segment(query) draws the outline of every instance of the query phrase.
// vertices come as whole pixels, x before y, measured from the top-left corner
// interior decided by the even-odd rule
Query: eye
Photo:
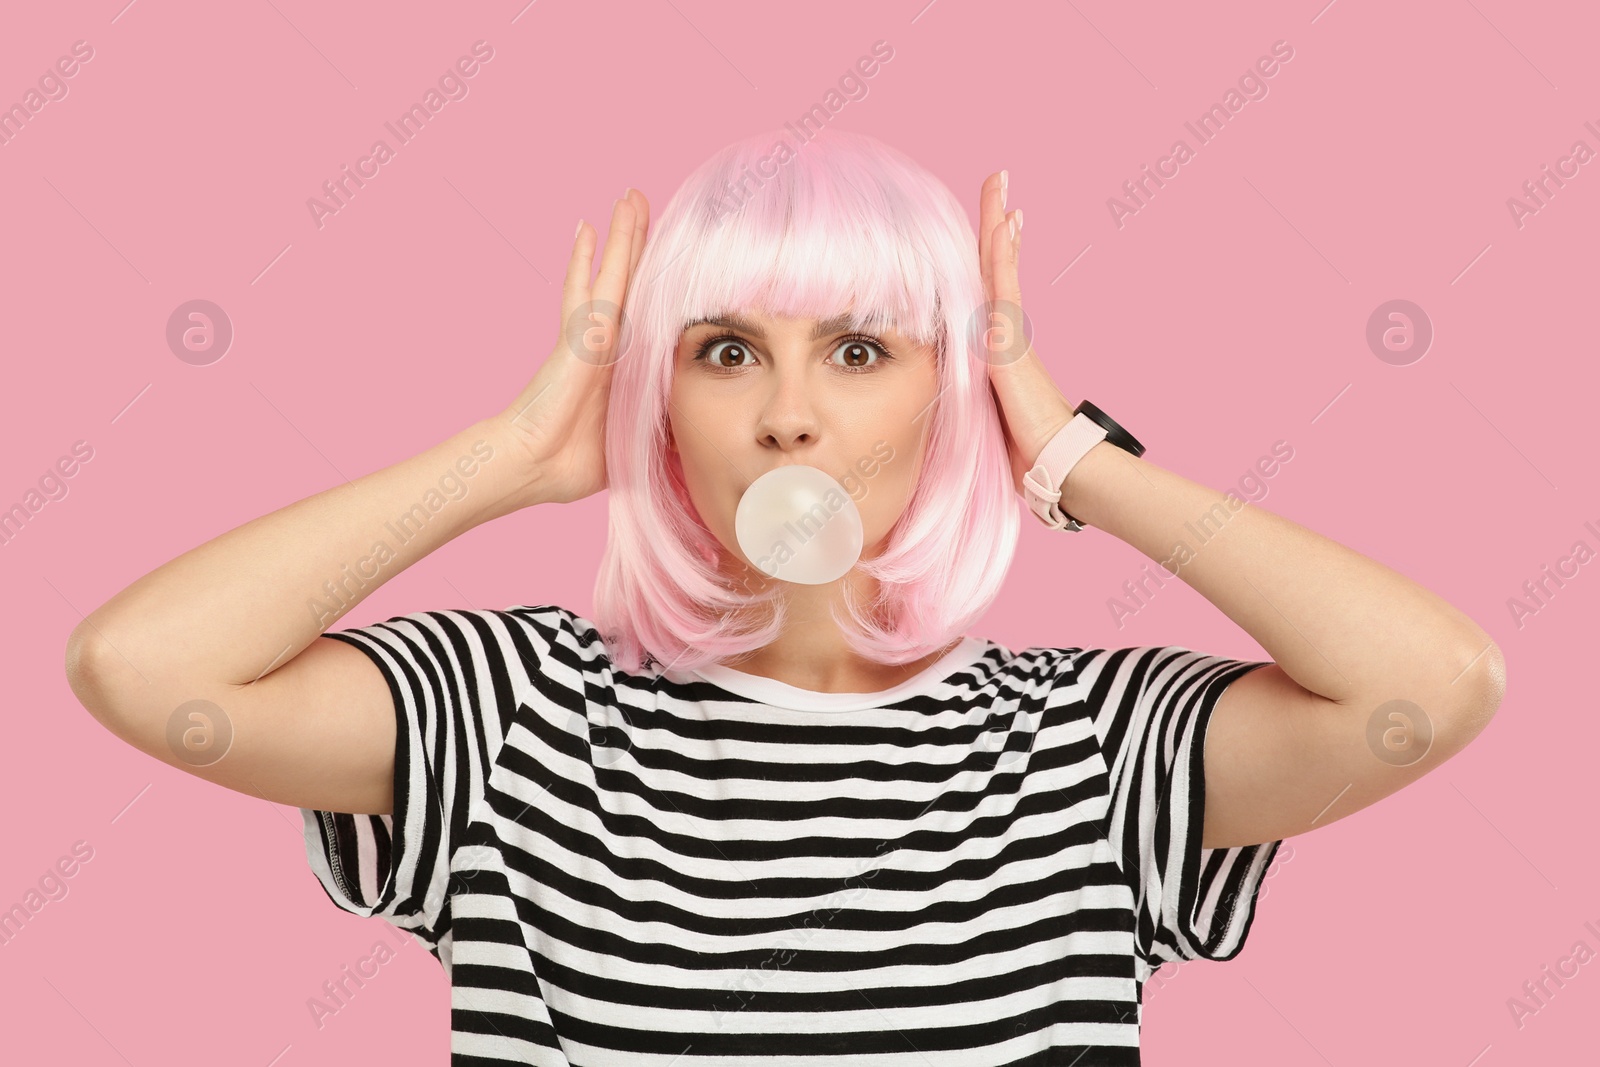
[[[872,370],[878,365],[894,358],[883,346],[882,342],[865,335],[850,335],[842,339],[833,353],[845,352],[847,360],[864,360],[870,355],[878,356],[869,363],[836,364],[848,371],[860,372]]]
[[[750,354],[748,349],[738,337],[729,335],[712,336],[700,344],[694,357],[695,361],[706,361],[713,371],[725,372],[740,369],[739,365],[729,366],[721,362],[724,356],[738,361]],[[708,358],[711,351],[719,345],[729,345],[715,357]]]

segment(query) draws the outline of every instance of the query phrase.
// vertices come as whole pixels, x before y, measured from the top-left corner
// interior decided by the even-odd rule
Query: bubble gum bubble
[[[799,584],[824,584],[841,578],[860,560],[864,537],[862,519],[853,499],[834,478],[818,468],[805,465],[787,465],[773,469],[752,482],[741,497],[735,516],[735,536],[746,557],[768,576]]]

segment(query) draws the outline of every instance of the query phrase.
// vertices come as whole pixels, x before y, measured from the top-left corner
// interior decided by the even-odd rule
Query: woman
[[[982,184],[978,235],[944,185],[875,140],[831,131],[796,150],[757,137],[722,150],[684,183],[647,242],[647,201],[632,189],[616,203],[594,286],[595,231],[580,222],[563,291],[563,338],[513,404],[419,456],[262,517],[166,564],[103,605],[73,634],[68,661],[74,691],[103,724],[147,753],[228,788],[303,808],[309,862],[335,905],[409,930],[443,963],[452,981],[452,1058],[461,1063],[734,1063],[833,1055],[853,1064],[1137,1063],[1143,985],[1164,961],[1233,958],[1244,944],[1261,881],[1281,841],[1369,806],[1435,767],[1479,733],[1502,698],[1504,662],[1484,631],[1427,589],[1300,526],[1166,471],[1078,419],[1017,324],[1021,211],[1007,211],[1005,171]],[[1227,531],[1177,560],[1180,576],[1259,641],[1274,659],[1247,663],[1175,647],[1011,649],[964,633],[996,596],[1016,545],[1019,494],[1049,526],[1092,526],[1168,563],[1184,524],[1218,514]],[[592,622],[556,605],[420,612],[358,629],[322,632],[381,583],[472,526],[525,507],[575,501],[609,487],[611,526]],[[815,584],[784,579],[790,544],[758,560],[741,534],[738,507],[756,478],[790,464],[826,471],[861,518],[861,553],[841,579]]]

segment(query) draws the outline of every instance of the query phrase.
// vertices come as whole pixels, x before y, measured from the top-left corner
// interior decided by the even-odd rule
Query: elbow
[[[1485,637],[1484,642],[1465,651],[1458,662],[1463,664],[1451,686],[1452,725],[1463,744],[1474,738],[1486,728],[1503,700],[1506,689],[1506,663],[1502,652],[1497,644]]]
[[[104,643],[92,629],[81,625],[70,634],[65,650],[64,665],[68,685],[80,704],[98,721],[114,733],[118,733],[110,691],[104,683],[104,660],[106,652]]]
[[[88,690],[89,662],[88,642],[84,629],[80,626],[72,631],[66,644],[64,660],[64,669],[69,686],[79,701],[87,710],[89,706],[85,699]]]

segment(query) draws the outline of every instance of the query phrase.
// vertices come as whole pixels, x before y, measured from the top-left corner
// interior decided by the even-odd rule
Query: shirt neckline
[[[967,635],[955,647],[921,671],[890,689],[868,693],[824,692],[809,690],[763,676],[755,675],[718,664],[693,669],[691,673],[732,693],[782,709],[827,712],[855,711],[883,707],[926,692],[955,673],[976,663],[991,645],[989,641]]]

